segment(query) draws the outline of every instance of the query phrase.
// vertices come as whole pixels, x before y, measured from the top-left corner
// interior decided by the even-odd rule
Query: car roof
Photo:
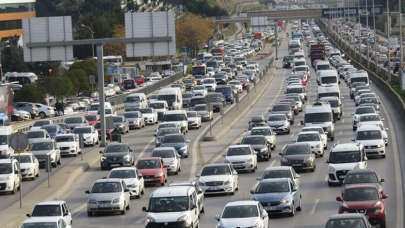
[[[260,126],[256,127],[254,127],[250,130],[261,129],[272,129],[268,126]]]
[[[371,173],[376,174],[378,175],[376,171],[368,168],[364,169],[354,169],[348,172],[349,175],[349,173],[351,174],[366,173]]]
[[[375,184],[367,183],[363,183],[359,184],[354,184],[346,185],[342,188],[345,189],[349,189],[364,188],[373,188],[377,189],[376,185]]]
[[[365,215],[364,214],[356,213],[346,213],[344,214],[337,214],[329,216],[328,220],[332,219],[336,219],[351,218],[360,218],[364,219],[365,217]]]
[[[269,179],[264,179],[260,180],[260,183],[266,182],[264,183],[271,182],[290,182],[291,180],[291,178],[267,178]]]
[[[0,163],[3,164],[10,163],[14,160],[16,159],[4,158],[6,159],[0,159]]]
[[[150,198],[167,197],[186,196],[188,196],[194,188],[191,186],[169,186],[165,187],[161,187],[157,189],[151,193]]]
[[[360,125],[357,129],[357,131],[364,131],[373,130],[377,130],[381,131],[381,128],[379,126],[372,124],[363,124],[365,125]]]
[[[47,216],[45,217],[31,217],[27,219],[22,223],[24,224],[28,223],[32,223],[49,222],[55,222],[55,223],[61,220],[63,218],[59,217]]]
[[[231,206],[246,205],[258,205],[259,202],[258,201],[248,200],[243,200],[241,201],[236,201],[230,202],[225,205],[225,207]]]
[[[311,134],[315,134],[319,135],[319,132],[317,131],[302,131],[298,133],[298,135]]]
[[[230,145],[228,148],[239,148],[244,147],[242,148],[249,147],[251,146],[247,144],[246,144],[238,144],[234,145]]]
[[[104,179],[99,179],[94,182],[95,183],[110,182],[121,182],[121,179],[117,178],[102,178]]]
[[[175,148],[173,147],[156,147],[152,150],[154,151],[158,151],[169,150],[175,151]]]
[[[280,170],[291,170],[291,167],[289,166],[270,166],[264,169],[266,170],[263,171],[267,171]]]
[[[203,167],[203,168],[207,167],[220,166],[230,166],[230,164],[228,163],[210,163],[212,164],[208,164]]]
[[[136,172],[137,168],[135,167],[117,167],[112,169],[111,168],[110,173],[111,171],[122,170],[135,170]]]
[[[70,136],[74,136],[77,134],[69,133],[65,133],[63,134],[59,134],[54,137]]]
[[[66,203],[65,201],[43,201],[45,202],[40,202],[35,205],[58,205]]]
[[[356,143],[343,143],[341,144],[337,144],[332,148],[331,152],[350,151],[356,150],[360,150],[360,144]]]

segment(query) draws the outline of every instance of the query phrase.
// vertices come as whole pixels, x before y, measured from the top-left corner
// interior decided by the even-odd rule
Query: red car
[[[96,125],[99,119],[97,114],[87,114],[85,117],[85,118],[87,121],[89,125],[94,126]]]
[[[339,208],[339,213],[360,213],[365,214],[368,218],[371,224],[375,225],[379,225],[380,228],[385,228],[386,221],[385,208],[384,201],[388,196],[380,191],[376,185],[372,184],[359,184],[357,185],[351,185],[343,187],[342,192],[342,196],[339,196],[335,199],[339,202],[341,202],[341,206]]]
[[[145,77],[143,75],[139,75],[135,77],[135,81],[137,85],[143,85],[145,82]]]
[[[158,157],[149,157],[147,158],[143,158],[139,159],[136,165],[136,167],[142,175],[144,179],[145,184],[159,184],[163,186],[164,186],[167,181],[167,168],[165,168],[163,162],[162,158]]]

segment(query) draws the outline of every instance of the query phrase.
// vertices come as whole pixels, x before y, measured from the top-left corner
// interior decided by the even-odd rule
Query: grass
[[[393,87],[392,88],[401,96],[402,100],[405,100],[405,90],[402,90],[400,86],[401,85],[395,84],[391,86]]]

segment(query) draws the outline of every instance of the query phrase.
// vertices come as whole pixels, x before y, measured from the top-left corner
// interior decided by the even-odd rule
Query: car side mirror
[[[99,154],[103,154],[104,152],[103,151],[99,151]]]
[[[254,188],[253,190],[252,188],[250,191],[250,194],[254,194],[255,192]]]
[[[147,208],[146,207],[142,207],[142,211],[147,212],[148,212]]]
[[[355,140],[356,139],[352,139],[350,140],[354,142]]]
[[[217,215],[215,216],[215,220],[220,221],[220,217],[221,216]]]
[[[381,178],[380,181],[381,183],[385,182],[385,179]]]
[[[301,120],[300,123],[302,125],[304,125],[304,121]]]
[[[382,195],[382,199],[387,199],[388,197],[388,195],[384,193]]]
[[[237,171],[234,170],[232,173],[234,175],[238,175]]]
[[[281,153],[277,153],[281,156],[284,154],[280,152]]]
[[[130,192],[130,190],[129,189],[125,189],[124,192]]]
[[[70,213],[66,212],[62,215],[64,216],[68,216],[69,214]]]
[[[31,217],[31,214],[26,214],[27,217]]]
[[[336,197],[336,201],[340,202],[344,201],[343,200],[341,196],[337,196],[339,197]]]
[[[87,190],[86,189],[85,194],[90,194],[90,192],[91,191]]]

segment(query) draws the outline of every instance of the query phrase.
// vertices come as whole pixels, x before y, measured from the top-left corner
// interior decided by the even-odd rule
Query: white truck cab
[[[311,105],[308,105],[305,109],[304,119],[305,120],[300,123],[306,127],[317,126],[322,127],[325,132],[327,132],[328,137],[332,140],[333,142],[335,133],[334,130],[334,123],[333,112],[331,107],[329,103],[323,102],[316,102]]]
[[[163,117],[163,122],[161,123],[174,123],[179,125],[181,129],[182,132],[184,133],[188,132],[188,123],[187,114],[186,110],[172,110],[166,112]]]
[[[13,194],[17,192],[17,190],[20,190],[22,179],[20,168],[19,164],[17,160],[13,158],[9,158],[5,159],[0,159],[0,192],[7,193],[11,193]]]

